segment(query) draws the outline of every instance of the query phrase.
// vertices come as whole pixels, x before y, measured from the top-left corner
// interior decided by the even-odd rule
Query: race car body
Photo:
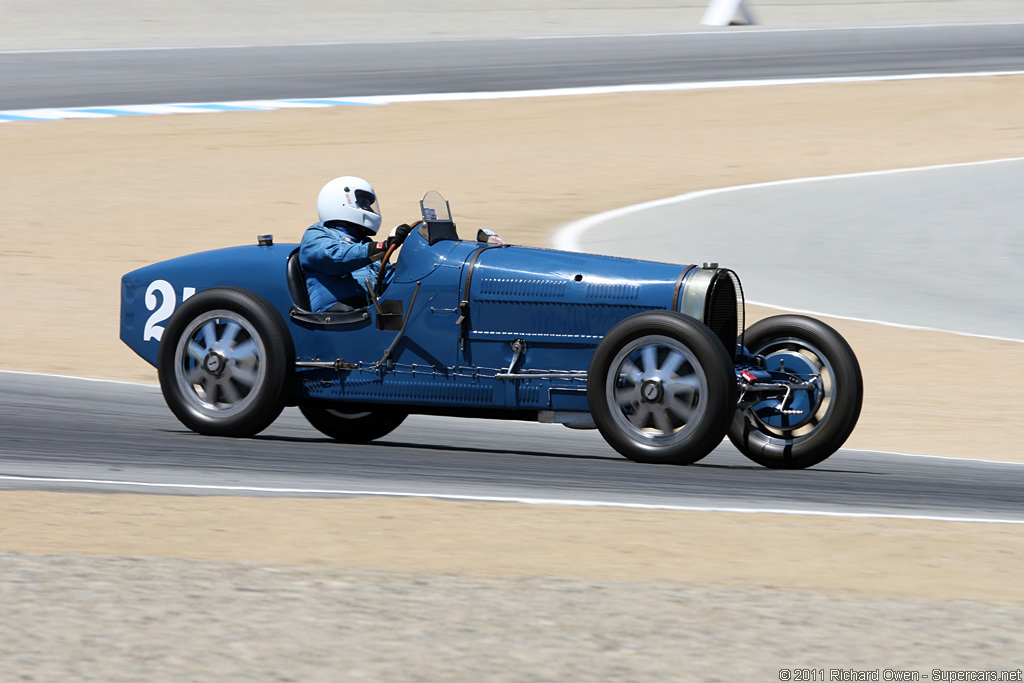
[[[385,257],[378,292],[369,291],[365,307],[338,313],[312,313],[295,244],[276,244],[266,235],[255,245],[204,252],[159,263],[128,273],[122,280],[121,339],[159,371],[162,390],[170,408],[184,424],[201,433],[244,437],[265,429],[286,405],[298,405],[314,426],[342,442],[368,441],[390,432],[410,413],[521,419],[599,428],[611,445],[632,460],[681,464],[697,460],[716,446],[727,433],[744,453],[771,467],[805,467],[830,455],[852,431],[860,408],[861,380],[855,357],[838,334],[820,322],[794,316],[781,316],[754,350],[744,340],[744,305],[738,276],[714,264],[680,265],[507,245],[481,230],[474,240],[459,240],[447,201],[431,192],[420,203],[424,218],[408,237],[392,270]]]

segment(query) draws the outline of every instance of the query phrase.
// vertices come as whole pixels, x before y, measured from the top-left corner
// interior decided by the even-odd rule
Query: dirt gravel
[[[141,558],[85,558],[0,552],[0,595],[6,610],[0,621],[0,659],[7,673],[25,672],[20,681],[492,681],[496,682],[633,681],[779,681],[782,669],[898,670],[930,675],[934,669],[1017,670],[1024,641],[1019,626],[1024,617],[1024,606],[957,601],[834,596],[783,589],[721,588],[649,581],[641,577],[592,580],[531,576],[514,578],[296,565]]]
[[[1021,665],[1024,588],[1020,575],[1024,552],[1020,527],[902,520],[820,519],[796,516],[569,509],[559,507],[377,499],[307,500],[41,493],[0,494],[0,549],[0,572],[0,662],[29,680],[464,681],[665,680],[772,681],[782,668],[894,669],[930,673],[933,668],[1011,670]]]

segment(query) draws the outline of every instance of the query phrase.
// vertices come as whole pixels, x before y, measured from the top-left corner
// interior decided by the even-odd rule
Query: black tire
[[[758,464],[775,469],[801,469],[820,463],[840,448],[852,432],[859,418],[863,396],[863,381],[858,361],[850,346],[841,335],[825,323],[805,316],[781,315],[759,321],[746,330],[744,337],[746,346],[752,354],[766,355],[770,369],[773,358],[790,358],[811,368],[817,367],[822,379],[820,392],[806,399],[805,415],[794,418],[796,423],[785,426],[769,424],[768,420],[788,422],[786,418],[757,414],[754,406],[736,411],[729,432],[730,441],[746,456]]]
[[[387,435],[399,426],[407,417],[407,413],[395,411],[345,412],[343,405],[304,404],[299,406],[301,412],[313,427],[332,439],[344,443],[367,443]]]
[[[723,441],[736,404],[736,382],[733,362],[721,342],[706,326],[692,318],[674,312],[654,311],[631,316],[611,329],[597,348],[588,372],[588,400],[594,421],[605,440],[622,455],[637,462],[684,465],[699,461]]]
[[[186,427],[204,435],[239,437],[253,436],[268,427],[283,410],[293,371],[294,355],[292,340],[281,315],[265,298],[242,289],[224,287],[205,290],[186,300],[170,318],[161,340],[158,357],[158,367],[161,389],[168,407]]]

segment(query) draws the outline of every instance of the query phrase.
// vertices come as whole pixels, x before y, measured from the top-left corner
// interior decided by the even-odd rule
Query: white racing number
[[[147,310],[154,311],[146,321],[143,332],[143,341],[155,340],[160,341],[165,328],[159,324],[167,320],[173,312],[177,304],[176,294],[173,285],[165,280],[156,280],[149,285],[146,291],[144,300]],[[192,287],[182,287],[182,301],[186,300],[195,293],[196,289]],[[156,293],[160,295],[159,300]]]

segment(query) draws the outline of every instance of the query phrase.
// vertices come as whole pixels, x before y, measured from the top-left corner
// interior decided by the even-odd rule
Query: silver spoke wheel
[[[609,330],[596,350],[588,372],[587,398],[595,424],[607,442],[621,454],[637,462],[683,465],[695,462],[709,453],[722,441],[736,405],[736,385],[731,358],[722,343],[707,326],[682,314],[665,311],[650,311],[627,318]]]
[[[175,375],[181,396],[192,408],[208,417],[225,418],[241,414],[255,400],[266,378],[266,350],[263,340],[250,322],[235,312],[223,309],[218,309],[203,313],[188,323],[177,341],[174,358]]]
[[[657,335],[636,339],[622,348],[612,361],[606,388],[608,403],[618,408],[611,413],[616,422],[636,440],[654,445],[672,445],[686,438],[688,426],[698,421],[707,409],[708,381],[701,364],[693,362],[694,354],[683,342],[665,336]]]
[[[293,376],[294,347],[284,319],[271,303],[253,292],[231,287],[216,287],[199,292],[185,301],[169,318],[158,351],[158,368],[161,390],[169,408],[185,426],[199,433],[218,436],[245,437],[259,433],[275,420],[287,402]]]

